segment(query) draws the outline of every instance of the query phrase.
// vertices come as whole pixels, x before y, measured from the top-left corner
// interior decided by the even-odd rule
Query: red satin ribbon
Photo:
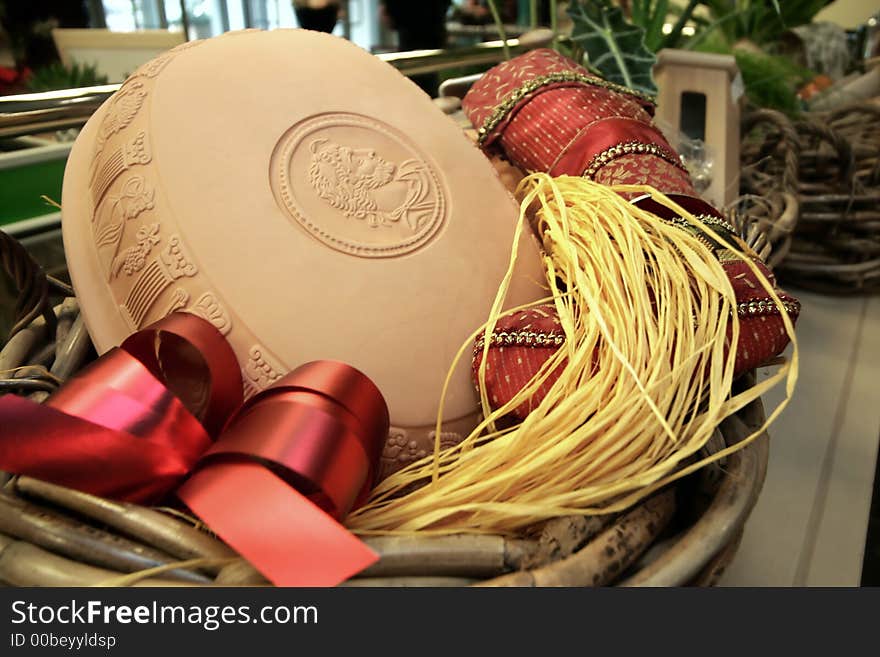
[[[219,535],[277,584],[295,586],[320,586],[336,584],[376,561],[377,555],[329,517],[343,518],[358,498],[368,494],[389,422],[387,407],[377,389],[367,377],[340,363],[320,361],[301,367],[249,401],[203,458],[196,473],[176,494]],[[298,563],[294,579],[288,573],[291,558]],[[284,504],[263,503],[284,498]]]
[[[388,412],[380,393],[365,375],[342,363],[321,361],[301,367],[249,401],[220,431],[241,401],[241,374],[232,350],[212,325],[193,315],[177,313],[136,334],[76,376],[42,405],[9,394],[0,400],[0,469],[36,477],[105,497],[149,504],[163,499],[194,471],[176,494],[219,535],[278,586],[333,586],[374,562],[378,557],[337,522],[369,490],[388,423]]]

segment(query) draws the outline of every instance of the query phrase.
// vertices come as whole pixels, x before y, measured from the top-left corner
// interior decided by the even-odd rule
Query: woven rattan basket
[[[880,291],[880,98],[839,107],[833,111],[809,113],[794,121],[777,112],[761,110],[747,115],[743,129],[742,168],[742,193],[739,209],[759,219],[776,247],[773,264],[784,281],[821,292],[836,293],[871,293]]]
[[[513,538],[494,535],[367,539],[381,557],[380,561],[343,585],[348,586],[487,586],[714,585],[735,553],[744,526],[763,484],[768,455],[768,437],[764,435],[722,462],[703,469],[617,516],[556,518],[535,529],[530,535]],[[153,509],[115,502],[28,478],[5,476],[0,494],[0,582],[16,586],[140,585],[145,586],[263,585],[268,583],[247,563],[176,509]],[[0,354],[1,390],[42,400],[94,355],[71,290],[59,281],[47,277],[14,239],[0,233],[0,260],[19,290],[14,327]],[[759,400],[723,422],[711,443],[712,450],[740,441],[762,424],[765,415]],[[746,375],[739,385],[750,385],[755,378]]]

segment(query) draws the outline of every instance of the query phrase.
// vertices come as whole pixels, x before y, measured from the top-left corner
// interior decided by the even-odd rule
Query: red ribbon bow
[[[241,374],[233,350],[210,323],[193,315],[178,312],[137,333],[77,375],[41,405],[13,395],[0,398],[0,469],[36,477],[100,496],[140,503],[154,503],[174,492],[208,526],[278,586],[334,586],[377,560],[376,554],[338,523],[371,486],[389,421],[387,407],[378,389],[364,374],[341,362],[317,361],[298,368],[241,406]]]

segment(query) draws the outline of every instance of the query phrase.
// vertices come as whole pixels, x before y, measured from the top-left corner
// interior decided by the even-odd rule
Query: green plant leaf
[[[634,0],[631,6],[631,19],[634,25],[644,25],[647,19],[647,14],[650,3],[650,0]]]
[[[571,40],[585,51],[591,66],[599,72],[605,79],[653,95],[657,90],[652,78],[652,68],[657,57],[644,46],[644,30],[626,22],[620,7],[614,7],[606,0],[575,0],[570,3],[568,12],[573,21]]]
[[[488,0],[488,4],[495,24],[502,42],[503,51],[505,60],[510,60],[511,56],[509,47],[507,43],[507,36],[504,24],[502,20],[495,0]]]
[[[685,49],[702,50],[701,45],[708,40],[709,42],[717,41],[719,38],[725,43],[726,49],[730,49],[731,43],[729,34],[731,30],[730,25],[736,22],[740,17],[738,11],[732,11],[727,14],[721,16],[714,20],[697,33],[694,38],[687,42]]]
[[[107,77],[99,73],[96,66],[74,62],[71,66],[67,67],[60,63],[55,63],[39,69],[35,71],[27,83],[28,89],[35,92],[74,88],[107,84]]]
[[[656,4],[647,24],[643,26],[645,30],[644,41],[646,48],[652,52],[656,52],[664,36],[662,30],[667,16],[669,12],[669,4],[668,0],[657,0]]]
[[[811,22],[819,11],[828,4],[827,0],[748,0],[703,0],[699,3],[707,7],[712,28],[722,31],[728,44],[732,46],[740,40],[747,39],[760,46],[764,46],[777,41],[785,30]]]
[[[693,14],[700,0],[689,0],[687,6],[677,11],[678,17],[670,33],[664,37],[658,49],[661,48],[679,48],[681,43],[683,30],[687,23],[694,19]],[[698,26],[705,25],[696,21]]]
[[[760,53],[754,53],[735,49],[734,54],[745,84],[746,94],[751,104],[761,107],[776,109],[793,116],[802,111],[801,103],[796,95],[796,89],[815,75],[813,72],[799,67],[785,57]]]

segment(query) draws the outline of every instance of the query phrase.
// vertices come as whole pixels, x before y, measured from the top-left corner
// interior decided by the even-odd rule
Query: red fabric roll
[[[525,336],[538,334],[565,337],[555,309],[552,305],[543,305],[536,308],[517,312],[500,317],[493,334],[499,336],[512,334],[521,338],[519,344],[491,344],[487,356],[486,381],[488,399],[492,408],[498,408],[507,403],[523,388],[560,346],[552,344],[541,345],[533,339],[526,343]],[[517,407],[511,414],[518,419],[523,419],[539,404],[562,373],[565,363],[554,369],[532,397]],[[478,372],[483,356],[483,348],[478,344],[474,351],[473,366],[474,381],[478,381]]]
[[[745,312],[740,312],[740,334],[736,349],[735,375],[741,374],[762,365],[782,352],[790,342],[780,315],[774,311],[749,314],[748,305],[744,305]],[[753,302],[768,304],[772,301],[746,262],[740,260],[722,263],[724,268],[732,284],[737,301],[742,304]],[[763,262],[754,262],[765,276],[775,285],[775,278]],[[794,298],[777,290],[778,295],[783,302],[796,303]],[[790,313],[793,322],[797,319],[798,311]]]
[[[600,152],[614,145],[630,141],[656,145],[671,157],[665,158],[648,154],[619,156],[598,169],[592,178],[606,184],[649,184],[662,191],[696,195],[689,176],[677,161],[677,154],[651,122],[654,107],[645,97],[629,94],[615,85],[610,86],[573,61],[551,50],[539,48],[493,68],[477,81],[463,100],[464,111],[477,129],[486,128],[480,137],[483,148],[501,151],[512,162],[525,171],[544,171],[556,175],[583,175],[593,158]],[[546,81],[556,75],[570,75],[578,78],[555,82]]]
[[[529,382],[562,345],[553,340],[550,344],[526,343],[525,336],[537,332],[553,335],[561,335],[561,327],[554,308],[548,304],[540,307],[501,316],[492,335],[504,337],[491,341],[487,357],[486,390],[491,407],[497,409],[510,402]],[[759,314],[740,313],[740,332],[736,350],[734,378],[766,363],[784,350],[789,341],[781,316],[771,307]],[[746,263],[741,261],[723,264],[732,281],[739,304],[747,304],[752,301],[770,304],[768,295]],[[509,416],[522,421],[538,406],[561,375],[567,360],[563,360],[549,375],[533,395],[510,412]],[[472,362],[473,377],[476,384],[483,353],[479,341]],[[780,293],[782,302],[795,302],[792,297]],[[760,262],[759,267],[766,276],[770,273]],[[793,322],[797,317],[797,309],[790,313]],[[731,331],[729,327],[726,347],[729,348]]]
[[[480,137],[483,147],[494,146],[504,151],[509,159],[526,171],[548,171],[585,128],[597,121],[611,117],[630,118],[650,126],[653,105],[646,99],[606,87],[607,83],[571,60],[549,49],[538,49],[496,66],[475,83],[463,100],[463,109],[476,129],[486,128]],[[568,74],[577,79],[552,82],[553,75]],[[515,92],[534,88],[513,102]],[[561,173],[580,175],[581,171],[556,171],[557,175]],[[492,126],[493,115],[501,119]]]
[[[487,146],[505,132],[508,120],[514,118],[520,109],[543,94],[559,89],[567,91],[550,95],[548,99],[571,98],[570,105],[577,114],[590,120],[607,116],[629,116],[649,122],[653,111],[653,104],[644,98],[635,96],[621,97],[608,91],[602,85],[606,82],[572,60],[550,49],[536,49],[493,67],[475,83],[463,100],[463,108],[474,127],[479,129],[511,94],[526,84],[534,82],[540,78],[561,74],[575,74],[595,83],[594,85],[574,80],[549,83],[534,92],[523,97],[509,113],[506,120],[487,136]],[[580,95],[571,92],[586,89],[596,92],[588,95]],[[585,123],[570,133],[572,137]],[[589,103],[577,102],[578,99],[588,99]]]
[[[647,184],[667,194],[674,193],[688,195],[695,195],[695,191],[689,175],[686,171],[671,164],[667,161],[656,156],[648,154],[635,154],[624,156],[599,169],[594,178],[596,182],[607,185],[643,185]],[[638,195],[633,194],[621,195],[629,200]]]
[[[713,222],[716,231],[730,241],[733,234],[717,225],[723,215],[699,197],[678,155],[651,121],[654,106],[643,96],[598,79],[577,63],[547,49],[528,52],[488,71],[463,99],[463,109],[477,130],[483,149],[500,151],[514,164],[527,171],[542,171],[555,175],[583,176],[604,184],[649,185],[662,192],[702,221]],[[538,331],[558,330],[558,320],[551,305],[501,318],[495,332],[488,355],[486,381],[490,403],[495,409],[507,403],[532,378],[559,346],[554,343],[527,341],[521,336]],[[780,316],[747,264],[702,235],[703,242],[714,246],[732,282],[740,308],[741,332],[736,348],[735,375],[763,364],[781,352],[789,342]],[[522,420],[541,400],[562,371],[561,366],[553,372],[534,397],[514,410],[513,415]],[[675,222],[676,214],[646,196],[636,203],[665,219]],[[799,308],[795,299],[781,294],[794,320]],[[474,376],[482,359],[482,349],[475,349]],[[510,335],[522,338],[510,343]],[[759,264],[766,276],[770,271]]]

